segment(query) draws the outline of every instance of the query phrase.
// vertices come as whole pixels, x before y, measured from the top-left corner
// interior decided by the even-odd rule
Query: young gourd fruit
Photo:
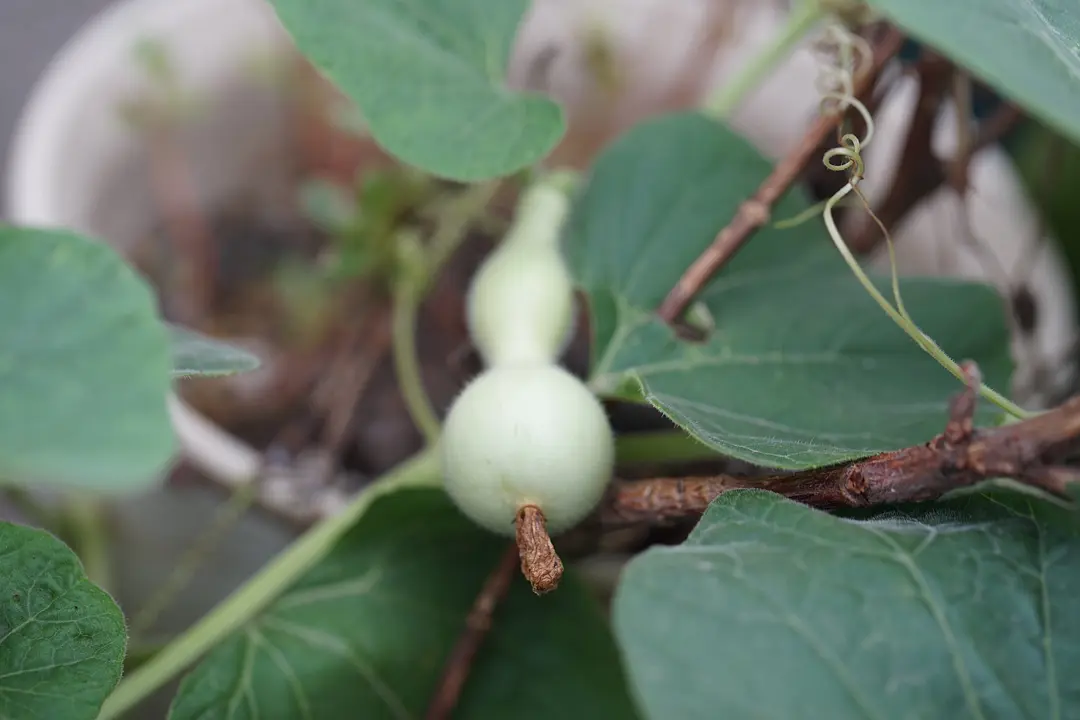
[[[524,190],[516,215],[515,223],[503,241],[488,257],[474,275],[467,299],[467,316],[470,335],[479,354],[487,366],[524,362],[553,362],[561,354],[573,331],[574,308],[573,283],[559,250],[560,232],[569,210],[565,178],[558,173]]]
[[[561,354],[573,329],[573,284],[560,256],[548,249],[517,245],[498,248],[477,272],[467,300],[467,310],[471,336],[478,353],[487,366],[531,361],[552,362]],[[507,302],[506,297],[513,297],[515,302]]]
[[[514,536],[516,515],[521,507],[533,504],[541,510],[552,534],[571,528],[587,516],[599,503],[612,474],[614,459],[614,437],[601,403],[579,380],[561,367],[538,362],[494,366],[472,381],[456,399],[447,415],[440,445],[446,490],[459,509],[476,523],[498,534]]]

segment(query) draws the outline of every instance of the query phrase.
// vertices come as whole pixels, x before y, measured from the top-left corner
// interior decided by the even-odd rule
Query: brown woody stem
[[[933,500],[948,492],[994,478],[1009,478],[1064,496],[1066,483],[1080,477],[1078,470],[1053,464],[1055,456],[1080,437],[1080,395],[1052,410],[1007,426],[978,430],[973,423],[979,379],[977,368],[970,362],[963,365],[969,386],[951,403],[949,420],[943,433],[927,443],[842,464],[760,479],[725,476],[690,478],[662,478],[617,484],[607,515],[610,522],[662,522],[700,515],[718,495],[735,488],[754,488],[768,490],[820,509],[855,508]]]
[[[480,647],[492,628],[494,614],[498,606],[506,596],[512,582],[518,554],[516,546],[511,542],[481,589],[466,619],[465,627],[445,664],[442,678],[425,715],[425,720],[444,720],[450,717],[457,704]]]

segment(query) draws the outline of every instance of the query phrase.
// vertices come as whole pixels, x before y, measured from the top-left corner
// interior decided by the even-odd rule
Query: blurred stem
[[[727,121],[747,95],[760,85],[765,78],[791,53],[797,43],[821,20],[827,15],[820,0],[797,0],[788,17],[786,23],[766,47],[741,68],[740,72],[704,103],[701,109],[704,114],[718,121]]]
[[[440,433],[440,423],[423,386],[423,380],[415,340],[416,319],[421,301],[421,294],[418,282],[404,279],[395,284],[392,324],[392,344],[395,371],[400,391],[408,413],[429,447],[434,445]]]
[[[226,503],[218,508],[210,525],[194,541],[187,549],[165,581],[132,619],[129,631],[133,638],[138,638],[148,631],[160,615],[188,585],[197,570],[232,529],[258,496],[259,482],[254,481],[237,485]]]
[[[441,215],[427,250],[427,259],[422,288],[426,291],[427,287],[465,239],[472,224],[485,216],[486,210],[502,184],[499,180],[472,186],[450,201],[447,208]]]
[[[103,507],[99,500],[84,493],[72,492],[64,499],[59,521],[61,528],[60,534],[80,558],[87,576],[95,585],[109,593],[112,579],[109,560],[107,524]]]
[[[121,716],[185,669],[263,610],[279,595],[325,556],[377,498],[406,487],[435,487],[442,481],[437,460],[433,452],[425,451],[415,456],[359,492],[341,512],[319,522],[205,616],[135,671],[125,677],[106,701],[97,720],[110,720]]]
[[[471,224],[484,213],[499,187],[499,180],[472,186],[450,201],[439,217],[436,229],[429,244],[421,249],[417,238],[406,231],[397,237],[400,254],[400,267],[395,280],[392,325],[392,344],[395,371],[402,396],[410,416],[430,447],[436,442],[440,432],[439,420],[424,389],[415,338],[417,318],[424,296],[443,265],[449,260],[467,236]]]

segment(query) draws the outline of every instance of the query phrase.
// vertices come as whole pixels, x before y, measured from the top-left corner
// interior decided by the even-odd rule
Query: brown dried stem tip
[[[563,574],[563,564],[555,550],[546,528],[546,521],[541,509],[532,505],[526,505],[519,510],[516,520],[516,537],[522,572],[536,594],[541,595],[556,589]]]
[[[846,463],[760,479],[725,476],[690,478],[667,478],[621,483],[616,487],[607,518],[614,522],[661,522],[700,515],[718,495],[735,488],[756,488],[772,491],[808,505],[824,509],[874,506],[932,500],[950,491],[993,478],[1010,478],[1059,496],[1067,496],[1066,484],[1080,480],[1080,470],[1059,463],[1060,456],[1080,439],[1080,395],[1054,409],[1013,424],[992,428],[976,428],[973,421],[981,375],[973,362],[963,364],[968,386],[950,403],[950,416],[943,432],[928,443],[884,453]]]

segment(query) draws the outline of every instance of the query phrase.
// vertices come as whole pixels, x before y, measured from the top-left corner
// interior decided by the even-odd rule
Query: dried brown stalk
[[[556,589],[563,574],[563,564],[555,550],[546,528],[546,521],[541,509],[532,505],[527,505],[519,510],[516,520],[516,539],[520,556],[522,573],[529,582],[534,592],[539,595]]]
[[[842,120],[842,114],[832,113],[819,116],[796,148],[778,163],[753,196],[742,203],[732,221],[719,232],[711,244],[686,271],[661,304],[657,314],[666,322],[674,323],[685,310],[696,295],[715,274],[749,239],[758,229],[768,222],[771,208],[790,188],[813,158],[817,156],[817,150]],[[854,94],[860,97],[867,94],[884,66],[899,50],[903,42],[903,35],[895,28],[888,28],[882,39],[875,44],[871,67],[855,78]]]
[[[471,671],[474,660],[484,640],[492,628],[494,613],[507,594],[513,579],[518,557],[518,549],[514,543],[510,543],[497,565],[485,582],[466,618],[465,627],[445,664],[442,678],[425,714],[425,720],[444,720],[450,717],[457,704],[465,683]]]
[[[614,522],[662,522],[700,515],[718,495],[735,488],[756,488],[775,492],[796,501],[821,509],[854,508],[933,500],[950,491],[995,478],[1010,478],[1065,498],[1067,483],[1080,477],[1076,469],[1055,464],[1054,458],[1080,437],[1080,395],[1052,410],[1008,426],[983,429],[973,427],[980,375],[974,363],[964,363],[968,387],[951,402],[949,419],[943,433],[925,444],[883,453],[849,463],[760,479],[725,476],[693,478],[663,478],[618,484],[605,519]]]

